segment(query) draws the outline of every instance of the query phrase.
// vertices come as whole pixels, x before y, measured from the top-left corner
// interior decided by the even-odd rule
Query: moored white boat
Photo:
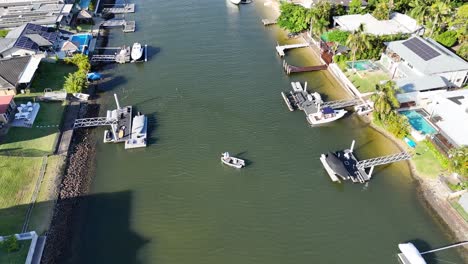
[[[365,104],[356,105],[354,108],[354,109],[358,115],[365,115],[372,112],[373,111],[373,107],[371,103],[363,103]]]
[[[245,161],[241,159],[235,157],[231,157],[229,153],[228,152],[224,152],[223,154],[222,152],[221,160],[224,164],[230,166],[230,167],[239,168],[245,167]]]
[[[81,93],[73,93],[73,96],[78,99],[82,101],[86,101],[88,100],[90,95],[89,94]]]
[[[230,0],[230,2],[237,5],[241,3],[243,1],[241,0]]]
[[[142,113],[138,113],[138,115],[133,118],[132,125],[132,132],[130,139],[126,140],[125,143],[125,149],[138,148],[142,147],[146,147],[147,143],[147,118],[146,116],[141,114]]]
[[[339,119],[344,116],[347,112],[347,111],[342,109],[336,110],[329,107],[324,107],[315,113],[309,114],[307,117],[308,122],[312,125],[318,125],[327,123],[332,122]]]
[[[135,61],[140,60],[143,54],[143,48],[141,44],[137,42],[132,45],[131,55],[131,59]]]

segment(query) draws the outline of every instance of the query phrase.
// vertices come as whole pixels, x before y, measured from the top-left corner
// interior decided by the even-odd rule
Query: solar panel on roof
[[[404,45],[408,48],[425,61],[427,61],[436,57],[440,55],[440,53],[435,50],[419,39],[417,38],[412,38],[402,43]]]

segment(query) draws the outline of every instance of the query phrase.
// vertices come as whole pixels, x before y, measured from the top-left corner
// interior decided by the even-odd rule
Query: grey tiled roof
[[[15,57],[7,59],[0,59],[0,89],[5,89],[12,88],[16,87],[16,85],[21,75],[28,64],[31,58],[30,56],[25,56],[21,57]]]

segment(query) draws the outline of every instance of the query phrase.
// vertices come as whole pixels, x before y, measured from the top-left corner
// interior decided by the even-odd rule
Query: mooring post
[[[307,92],[307,82],[306,80],[304,88],[304,92]]]
[[[355,140],[353,140],[350,148],[350,152],[353,152],[354,147],[355,143]]]
[[[118,109],[120,109],[120,106],[117,95],[115,93],[114,95],[115,100],[117,108]]]
[[[374,168],[374,167],[373,165],[370,169],[369,173],[368,174],[369,178],[371,178]]]

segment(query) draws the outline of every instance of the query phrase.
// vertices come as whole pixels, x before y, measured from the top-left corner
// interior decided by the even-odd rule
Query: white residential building
[[[430,118],[436,126],[440,129],[439,133],[443,135],[453,146],[457,147],[464,146],[468,146],[468,89],[461,89],[459,90],[439,93],[431,97],[431,102],[424,107],[426,111],[430,114]]]
[[[353,32],[357,30],[360,25],[363,24],[365,33],[373,35],[392,35],[401,33],[406,34],[414,34],[412,33],[421,34],[424,32],[424,28],[418,24],[416,20],[406,15],[396,12],[395,12],[390,15],[390,20],[379,20],[375,18],[370,14],[354,14],[350,15],[338,16],[333,17],[334,23],[334,27],[340,28],[340,30]]]
[[[442,92],[448,88],[463,87],[468,81],[468,63],[464,60],[432,39],[425,39],[418,36],[414,36],[406,40],[388,42],[386,52],[381,56],[380,63],[387,69],[392,78],[400,88],[398,98],[401,103],[415,104],[419,105],[421,101],[426,100],[435,93]]]

